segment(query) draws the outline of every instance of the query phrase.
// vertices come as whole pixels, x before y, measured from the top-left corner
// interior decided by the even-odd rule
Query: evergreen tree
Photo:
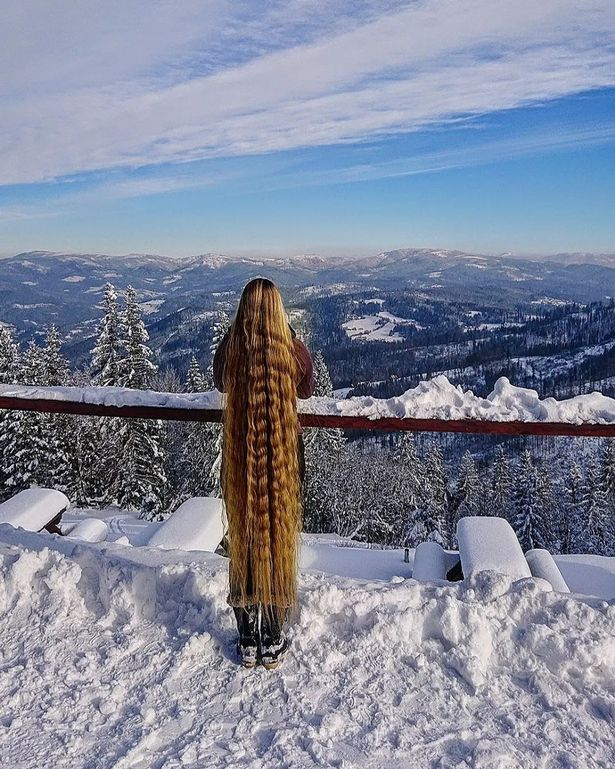
[[[312,532],[331,532],[334,526],[334,512],[327,501],[331,479],[332,465],[340,462],[345,443],[342,431],[338,429],[328,430],[321,428],[306,428],[303,432],[305,467],[305,478],[303,492],[303,514],[304,530]],[[333,393],[331,379],[323,356],[318,350],[314,356],[314,374],[315,386],[314,395],[321,397],[331,397]]]
[[[186,392],[191,393],[196,393],[204,391],[206,389],[205,384],[205,378],[202,372],[196,357],[192,355],[188,370],[185,388]]]
[[[11,494],[8,483],[11,473],[8,468],[11,462],[9,448],[15,439],[15,432],[20,428],[22,412],[0,410],[0,501]],[[0,325],[0,384],[17,384],[20,378],[21,360],[19,349],[15,343],[8,327]]]
[[[469,451],[467,449],[462,458],[457,482],[454,493],[454,500],[453,505],[454,513],[450,528],[453,535],[456,531],[456,525],[460,518],[470,516],[474,516],[478,515],[479,509],[479,496],[480,484],[474,461]],[[456,535],[452,538],[456,541]]]
[[[119,418],[111,417],[95,418],[98,435],[83,435],[82,445],[84,449],[88,446],[94,448],[96,456],[92,458],[90,481],[78,491],[79,495],[87,495],[92,501],[96,500],[100,505],[106,505],[116,500],[118,475],[117,470],[121,462],[121,450],[119,438],[123,424]],[[116,388],[122,384],[122,364],[125,354],[125,344],[122,338],[122,320],[117,299],[117,291],[112,284],[106,283],[103,303],[104,314],[99,326],[97,341],[92,351],[91,369],[93,385]],[[75,445],[75,450],[79,455],[79,447]]]
[[[589,552],[604,555],[609,555],[613,547],[606,494],[603,485],[600,469],[595,463],[590,462],[587,468],[581,496],[582,522],[582,529],[578,540],[575,544],[579,552]]]
[[[505,518],[511,522],[511,508],[512,480],[510,471],[506,457],[502,446],[498,446],[490,477],[489,499],[490,515],[494,515]]]
[[[50,451],[44,424],[46,415],[27,411],[11,411],[5,430],[3,454],[4,460],[5,485],[9,496],[36,484],[41,484],[45,479],[45,460],[49,455]],[[44,364],[42,350],[32,341],[27,349],[19,376],[26,385],[44,385]]]
[[[527,449],[523,454],[515,486],[514,499],[514,528],[520,543],[525,552],[530,549],[548,547],[551,540],[551,536],[548,518],[540,506],[539,485],[538,474],[530,453]]]
[[[417,519],[419,515],[422,499],[421,495],[425,487],[425,478],[424,469],[417,455],[415,435],[407,431],[402,433],[397,450],[394,455],[395,477],[399,483],[394,485],[398,492],[394,496],[397,501],[397,506],[402,517],[402,533],[400,545],[414,548],[421,540],[416,541],[417,530]]]
[[[570,466],[565,483],[564,514],[561,519],[560,526],[561,552],[566,553],[575,552],[576,547],[583,540],[583,513],[582,508],[583,486],[583,476],[579,464],[575,461]]]
[[[100,325],[97,341],[92,353],[92,361],[93,383],[102,386],[118,386],[121,380],[120,371],[120,362],[123,356],[120,332],[120,316],[117,301],[117,293],[115,287],[108,282],[105,287],[104,302],[104,315]]]
[[[221,475],[223,444],[223,424],[208,423],[206,428],[212,437],[213,451],[213,459],[211,463],[208,477],[210,494],[214,496],[221,496]],[[228,315],[224,309],[219,311],[213,327],[210,362],[205,379],[206,390],[213,389],[213,360],[215,351],[232,324]]]
[[[442,451],[437,445],[431,444],[427,452],[423,482],[424,484],[421,496],[421,505],[417,518],[417,523],[412,535],[414,542],[427,541],[436,541],[444,547],[450,546],[451,534],[447,525],[448,513],[448,497],[446,473]]]
[[[214,489],[215,483],[212,482],[212,469],[218,453],[218,439],[221,428],[219,424],[196,422],[191,422],[186,425],[181,448],[181,498],[210,495]],[[188,371],[186,383],[186,391],[194,393],[207,390],[206,379],[195,357],[193,355]]]
[[[142,517],[152,520],[160,518],[163,514],[167,482],[163,447],[164,429],[160,420],[122,419],[118,437],[119,461],[117,477],[117,500],[120,506],[129,510],[139,511]],[[148,346],[148,335],[141,317],[134,290],[130,286],[126,292],[121,328],[121,342],[125,357],[120,362],[120,380],[123,386],[139,389],[147,389],[157,368],[151,361],[152,352]]]
[[[119,364],[120,375],[119,380],[121,386],[136,389],[148,389],[157,368],[151,360],[152,352],[148,345],[149,336],[144,324],[136,297],[136,291],[130,285],[125,291],[125,300],[120,327],[120,342],[123,352],[123,356]]]
[[[75,429],[76,419],[68,415],[58,414],[37,414],[44,440],[45,453],[40,456],[41,468],[38,481],[46,486],[66,492],[73,486],[75,480],[71,477],[72,467],[68,455],[71,436]],[[38,374],[41,384],[48,386],[62,386],[67,384],[69,373],[68,363],[61,353],[61,341],[56,327],[52,325],[47,331],[45,345],[40,352],[40,368]]]

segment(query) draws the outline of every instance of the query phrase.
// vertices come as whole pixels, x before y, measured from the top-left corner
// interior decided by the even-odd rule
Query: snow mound
[[[487,767],[610,766],[614,757],[615,700],[612,671],[615,664],[615,603],[546,591],[542,581],[529,578],[517,581],[488,571],[455,585],[428,585],[408,579],[374,582],[304,573],[300,581],[300,610],[292,630],[291,651],[279,671],[244,670],[236,665],[234,621],[226,602],[227,562],[212,553],[190,562],[165,563],[145,559],[146,549],[76,545],[57,538],[0,529],[0,694],[3,704],[0,726],[0,766],[87,767],[95,755],[97,768],[194,767],[370,767]],[[144,559],[143,563],[129,560],[124,551]],[[172,555],[150,550],[160,559]]]
[[[0,504],[0,523],[8,523],[15,527],[20,527],[32,531],[38,531],[44,527],[58,515],[70,507],[70,501],[62,492],[52,489],[34,487],[23,490],[4,502]]]
[[[498,379],[489,395],[483,398],[452,384],[444,375],[437,375],[396,397],[379,399],[368,396],[355,396],[342,400],[324,397],[314,397],[298,402],[299,412],[323,415],[365,416],[372,419],[390,417],[426,419],[471,419],[497,421],[533,421],[560,422],[570,424],[594,423],[601,424],[615,423],[615,399],[595,392],[560,401],[550,398],[541,399],[535,390],[513,386],[505,376]],[[217,390],[200,393],[168,393],[112,387],[43,387],[0,384],[0,397],[65,401],[111,406],[141,406],[186,409],[222,409],[223,396]]]

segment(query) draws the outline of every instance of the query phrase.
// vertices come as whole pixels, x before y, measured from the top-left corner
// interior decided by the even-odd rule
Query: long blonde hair
[[[226,395],[223,450],[222,486],[228,521],[230,602],[237,607],[258,603],[273,607],[279,614],[296,603],[296,586],[298,538],[301,522],[296,400],[297,364],[293,351],[293,339],[278,289],[268,279],[258,278],[249,282],[244,289],[227,341],[223,379]]]

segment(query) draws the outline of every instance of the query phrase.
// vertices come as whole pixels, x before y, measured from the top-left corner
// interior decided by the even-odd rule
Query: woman
[[[271,281],[258,277],[247,284],[242,294],[234,321],[215,353],[213,369],[216,388],[226,393],[222,469],[222,487],[228,522],[230,603],[234,608],[239,631],[238,651],[245,667],[253,667],[259,658],[266,668],[275,668],[287,650],[287,641],[283,628],[288,612],[296,604],[298,537],[301,527],[300,487],[303,470],[302,444],[297,414],[296,397],[309,398],[314,388],[311,356],[288,324],[280,293]]]

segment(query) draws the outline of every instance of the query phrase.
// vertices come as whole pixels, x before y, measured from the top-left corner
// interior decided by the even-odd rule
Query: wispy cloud
[[[95,170],[190,162],[209,158],[264,153],[333,144],[362,142],[381,136],[415,131],[461,117],[477,116],[615,84],[615,5],[609,0],[465,0],[425,0],[421,2],[268,2],[257,16],[252,3],[161,1],[154,8],[145,0],[79,3],[80,13],[74,18],[75,4],[10,0],[0,39],[0,67],[14,74],[0,86],[0,184],[31,183]],[[134,182],[151,187],[163,182]]]

